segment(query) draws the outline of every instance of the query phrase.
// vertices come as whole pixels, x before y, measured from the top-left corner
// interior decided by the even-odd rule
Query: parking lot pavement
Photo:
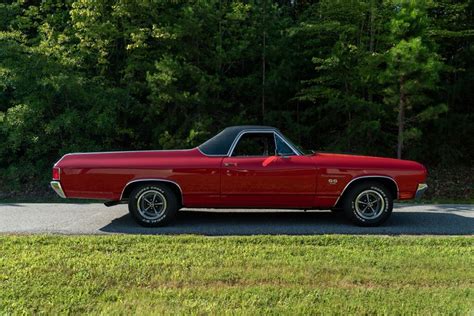
[[[395,235],[472,235],[474,231],[474,204],[462,205],[458,204],[448,205],[420,205],[396,204],[393,215],[383,226],[367,228],[354,226],[344,218],[343,214],[336,214],[329,211],[261,210],[225,209],[221,210],[207,209],[182,209],[176,221],[168,227],[145,228],[136,224],[128,213],[126,204],[107,208],[103,204],[37,203],[0,203],[0,233],[13,234],[106,234],[113,233],[136,234],[189,234],[212,235],[247,235],[270,234],[304,235],[321,234],[370,234]]]

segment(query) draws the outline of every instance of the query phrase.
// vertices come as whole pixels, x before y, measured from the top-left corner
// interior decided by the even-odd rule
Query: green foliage
[[[443,67],[440,56],[435,52],[433,40],[425,36],[427,28],[427,14],[422,2],[414,2],[402,1],[395,3],[395,13],[390,22],[390,37],[394,45],[385,52],[386,70],[381,73],[380,80],[386,87],[384,91],[384,102],[398,111],[399,143],[399,157],[407,141],[412,141],[421,138],[422,134],[421,130],[413,125],[418,120],[425,121],[435,119],[441,114],[448,110],[445,104],[435,105],[428,94],[434,91],[439,87],[439,75]]]
[[[385,124],[389,116],[380,101],[380,92],[383,88],[378,83],[379,66],[382,59],[381,54],[386,32],[384,22],[388,15],[387,9],[379,2],[329,1],[322,1],[307,10],[312,14],[308,17],[303,15],[301,25],[294,30],[304,38],[309,37],[315,39],[307,48],[306,56],[310,57],[315,67],[314,77],[306,81],[306,86],[298,93],[298,100],[304,102],[303,125],[313,125],[317,130],[319,146],[333,150],[354,151],[373,154],[386,154],[390,147],[381,145],[390,141],[391,132],[385,130]]]
[[[474,156],[474,129],[472,107],[474,103],[473,4],[467,1],[444,0],[436,2],[353,0],[304,2],[294,1],[200,1],[196,2],[138,1],[47,0],[33,3],[18,0],[0,3],[0,188],[22,188],[48,182],[51,165],[63,154],[74,151],[156,149],[195,146],[225,126],[237,124],[267,124],[279,127],[294,140],[309,149],[345,151],[394,157],[397,141],[397,105],[400,98],[399,79],[404,77],[408,103],[406,113],[404,156],[433,164],[471,161]]]
[[[285,315],[328,314],[467,314],[473,309],[474,256],[473,237],[432,237],[308,236],[262,236],[230,237],[174,236],[146,236],[117,235],[113,236],[0,236],[0,314],[246,314],[281,314]]]

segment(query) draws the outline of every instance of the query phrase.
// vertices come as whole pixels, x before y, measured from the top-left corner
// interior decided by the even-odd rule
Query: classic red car
[[[138,223],[145,226],[159,226],[171,222],[181,207],[196,208],[276,208],[341,210],[356,224],[364,226],[375,226],[385,222],[392,212],[393,200],[408,200],[419,196],[428,188],[425,183],[427,172],[423,165],[412,161],[375,157],[322,153],[305,154],[273,127],[259,126],[237,126],[227,128],[195,149],[121,152],[78,153],[64,155],[54,166],[52,188],[62,197],[106,200],[105,205],[109,206],[121,203],[128,203],[129,210]]]

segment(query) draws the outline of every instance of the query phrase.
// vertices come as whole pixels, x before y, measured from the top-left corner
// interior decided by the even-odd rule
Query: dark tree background
[[[392,0],[255,1],[51,0],[38,1],[18,0],[0,2],[0,189],[9,191],[49,181],[51,165],[65,153],[79,151],[179,148],[195,146],[224,127],[237,124],[266,124],[278,127],[292,139],[307,149],[349,152],[415,159],[429,165],[471,165],[474,157],[474,2],[466,0],[408,1]]]

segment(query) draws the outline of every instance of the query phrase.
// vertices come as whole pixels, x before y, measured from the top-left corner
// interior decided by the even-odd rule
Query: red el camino
[[[413,161],[374,157],[324,153],[304,154],[275,128],[263,126],[235,126],[226,129],[196,148],[186,150],[80,153],[66,154],[54,165],[52,187],[61,197],[107,200],[105,205],[109,206],[121,203],[128,203],[129,210],[138,223],[144,226],[160,226],[171,222],[180,208],[275,208],[343,210],[349,219],[360,226],[376,226],[387,220],[392,211],[394,199],[407,200],[420,196],[428,187],[425,183],[427,172],[425,166]]]

